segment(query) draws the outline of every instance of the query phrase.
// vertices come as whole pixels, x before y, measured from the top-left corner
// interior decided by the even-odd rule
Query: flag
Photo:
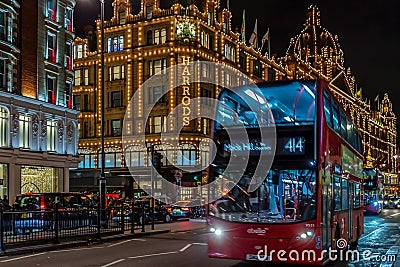
[[[361,97],[361,93],[362,89],[361,87],[357,92],[356,90],[356,95],[357,97]]]
[[[255,25],[255,26],[249,41],[250,45],[251,46],[255,49],[259,48],[258,47],[258,43],[257,26],[257,20],[256,18]]]
[[[245,10],[243,10],[243,16],[241,28],[241,39],[244,43],[246,39],[245,34]]]
[[[375,97],[374,102],[374,107],[378,112],[379,110],[379,94]]]
[[[262,42],[261,51],[266,41],[270,42],[269,41],[269,27],[267,31],[268,32],[266,32],[261,41]]]

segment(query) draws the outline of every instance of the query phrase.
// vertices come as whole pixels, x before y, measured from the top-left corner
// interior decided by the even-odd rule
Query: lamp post
[[[100,217],[104,224],[105,217],[106,211],[105,213],[106,203],[106,188],[105,165],[104,137],[105,133],[105,103],[104,105],[105,98],[104,93],[105,95],[104,82],[104,24],[104,0],[99,0],[101,7],[101,13],[100,17],[101,21],[101,76],[101,172],[99,182],[100,204]]]

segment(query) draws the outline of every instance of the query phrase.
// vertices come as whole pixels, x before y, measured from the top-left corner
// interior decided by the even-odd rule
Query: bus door
[[[348,239],[349,243],[352,239],[353,237],[353,219],[354,201],[354,191],[353,182],[351,181],[349,181],[348,188],[349,192],[348,193],[348,199],[349,206],[348,213]]]
[[[321,218],[322,222],[322,249],[328,250],[331,245],[332,236],[331,223],[331,212],[332,194],[331,185],[323,185],[322,188],[322,204],[321,206],[322,210],[322,214]]]

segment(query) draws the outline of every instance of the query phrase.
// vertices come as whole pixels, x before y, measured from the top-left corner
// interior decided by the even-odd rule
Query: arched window
[[[89,149],[78,149],[78,154],[82,157],[82,161],[79,163],[78,168],[94,168],[94,158],[95,154],[94,151],[93,151]]]
[[[9,114],[7,109],[3,107],[0,107],[0,147],[8,146],[8,142],[7,138],[9,134],[10,130],[9,129]]]
[[[121,167],[121,165],[122,153],[121,148],[115,147],[107,147],[104,149],[105,155],[105,168],[120,167]],[[98,153],[98,157],[97,164],[98,162],[98,167],[102,167],[101,148]]]
[[[125,161],[125,165],[128,167],[140,166],[144,166],[146,152],[146,148],[142,146],[128,146],[124,151]]]
[[[154,146],[154,150],[161,153],[162,157],[161,161],[164,166],[168,165],[172,165],[174,162],[174,149],[173,145],[167,144],[160,144]]]
[[[194,145],[190,144],[182,144],[178,146],[177,155],[177,165],[196,165],[196,149]]]

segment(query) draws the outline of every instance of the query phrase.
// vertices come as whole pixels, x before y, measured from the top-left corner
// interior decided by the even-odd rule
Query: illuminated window
[[[160,73],[163,73],[165,70],[167,66],[167,63],[165,58],[164,58],[162,59],[161,59],[149,61],[149,72],[150,76]]]
[[[82,44],[78,44],[76,47],[76,52],[75,50],[76,54],[76,58],[80,59],[81,58],[83,57],[83,46]]]
[[[125,79],[125,66],[123,65],[119,65],[117,66],[111,66],[108,68],[108,72],[109,78],[108,76],[109,81],[124,79]]]
[[[118,39],[119,38],[115,37],[113,39],[113,52],[117,52],[118,50]]]
[[[225,44],[225,56],[228,60],[235,61],[235,58],[236,52],[234,47],[228,44]]]
[[[210,25],[212,24],[212,15],[209,11],[207,14],[207,24]]]
[[[74,72],[74,85],[76,86],[81,85],[81,69],[76,69]]]
[[[7,28],[6,13],[4,11],[0,11],[0,39],[3,40],[7,40]]]
[[[119,12],[119,24],[125,24],[126,22],[126,16],[125,11],[121,11],[123,12]]]
[[[65,57],[64,68],[65,66],[68,70],[72,70],[73,69],[72,52],[72,44],[69,42],[67,42],[66,45]]]
[[[202,46],[208,49],[210,49],[210,41],[209,34],[205,32],[202,31],[200,35],[200,41]]]
[[[153,15],[153,6],[146,6],[146,19],[152,19]]]
[[[93,151],[92,150],[84,149],[78,149],[78,153],[81,157],[82,159],[83,160],[79,163],[78,168],[94,168],[94,157],[95,155]]]
[[[29,116],[19,115],[19,147],[24,148],[29,148],[30,144],[30,127],[31,119]]]
[[[108,53],[112,52],[112,38],[108,38],[107,41],[107,51]]]
[[[111,130],[112,136],[120,136],[121,134],[121,121],[119,120],[113,120],[111,121],[111,125],[112,129]]]
[[[57,20],[56,11],[56,0],[47,0],[47,18],[48,18],[53,21],[55,21]]]
[[[52,33],[48,32],[47,37],[47,59],[51,62],[56,63],[56,35]]]
[[[56,77],[51,76],[47,76],[47,83],[48,101],[49,103],[56,104],[56,97],[57,99],[56,92]]]
[[[9,122],[8,124],[9,118],[9,114],[7,110],[5,108],[1,107],[0,108],[0,147],[8,146],[7,138],[9,134],[9,127],[8,129]]]
[[[124,36],[120,35],[122,36],[119,36],[119,49],[120,51],[124,50]]]
[[[46,132],[47,138],[47,151],[56,151],[56,140],[57,126],[57,122],[48,120],[47,123],[47,134]]]
[[[165,116],[156,116],[152,117],[149,117],[147,125],[147,132],[150,133],[157,133],[166,132],[167,128],[167,117]]]
[[[144,166],[145,158],[147,151],[145,147],[141,146],[131,146],[124,150],[126,166],[130,167],[139,166]]]
[[[65,29],[71,32],[73,31],[72,25],[73,13],[71,8],[66,8],[65,13],[66,11],[65,16],[65,26],[64,24]]]
[[[6,87],[7,67],[5,59],[0,59],[0,90],[3,89],[3,90],[7,88]]]
[[[89,85],[89,70],[88,68],[84,68],[83,73],[84,71],[84,85]]]
[[[154,30],[154,44],[161,44],[166,43],[166,29],[158,29]]]
[[[196,163],[196,149],[194,145],[190,144],[180,144],[177,151],[177,165],[195,165]]]
[[[122,153],[120,148],[110,147],[106,147],[105,150],[105,166],[106,168],[115,167],[121,167],[121,163]],[[102,166],[101,157],[101,151],[99,151],[98,156],[98,167],[100,167]]]

